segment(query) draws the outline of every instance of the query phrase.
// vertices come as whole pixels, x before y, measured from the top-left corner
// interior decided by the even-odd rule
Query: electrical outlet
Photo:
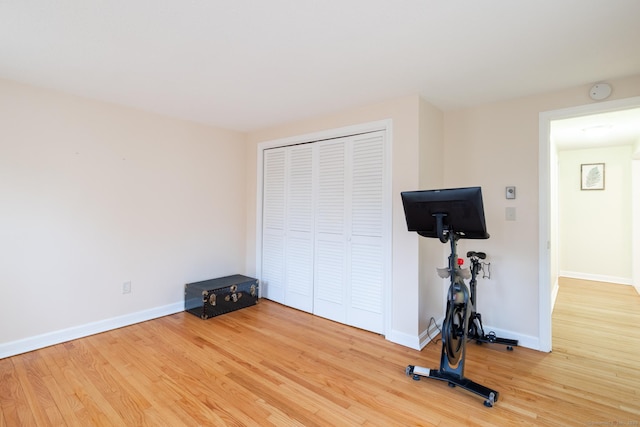
[[[126,281],[128,282],[124,282],[122,286],[122,293],[125,294],[131,293],[131,281]]]

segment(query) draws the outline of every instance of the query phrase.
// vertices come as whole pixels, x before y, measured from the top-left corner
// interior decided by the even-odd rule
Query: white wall
[[[588,96],[589,85],[446,113],[425,106],[418,96],[410,96],[243,135],[0,80],[0,326],[0,358],[8,344],[24,349],[23,341],[104,321],[144,312],[147,316],[181,309],[183,283],[237,272],[256,273],[256,147],[259,142],[385,119],[393,119],[393,339],[411,347],[418,347],[426,318],[442,314],[420,311],[442,296],[430,294],[419,269],[428,272],[433,266],[421,264],[418,235],[407,232],[399,192],[427,186],[483,186],[489,241],[462,241],[460,253],[468,249],[486,250],[492,263],[492,279],[480,281],[478,302],[485,324],[531,348],[540,348],[539,283],[548,279],[540,276],[538,150],[540,113],[592,103]],[[614,99],[640,95],[640,75],[611,81]],[[504,199],[504,186],[517,185],[517,200]],[[425,131],[421,123],[437,122],[443,117],[443,128]],[[505,207],[516,207],[516,221],[505,221]],[[121,295],[122,282],[131,280],[134,291],[129,295]],[[440,267],[444,256],[432,262]],[[425,174],[424,167],[435,169]]]
[[[248,134],[248,141],[255,147],[259,142],[389,118],[393,118],[393,194],[429,185],[448,187],[480,185],[483,189],[486,219],[491,238],[483,241],[460,241],[460,254],[472,249],[487,251],[493,277],[479,282],[478,306],[486,325],[503,336],[519,339],[522,345],[533,348],[545,348],[540,342],[542,321],[540,315],[540,282],[549,279],[540,276],[541,254],[545,252],[539,246],[539,210],[540,184],[539,167],[540,113],[593,103],[588,95],[590,84],[578,87],[465,109],[441,113],[444,126],[428,132],[443,133],[444,145],[427,146],[426,151],[419,145],[430,138],[419,126],[419,97],[407,97]],[[424,245],[429,245],[407,231],[399,197],[394,199],[393,252],[393,326],[397,335],[406,337],[405,345],[415,333],[422,334],[429,316],[439,317],[442,312],[430,313],[443,292],[429,293],[428,272],[446,262],[446,254],[442,251],[439,259],[432,258],[432,265],[423,264]],[[614,90],[611,100],[640,95],[640,75],[611,81]],[[248,271],[255,271],[255,210],[249,206],[247,239]],[[426,152],[442,152],[439,168],[444,176],[440,182],[436,175],[423,182],[424,171],[416,168],[433,167],[438,155],[428,163]],[[255,203],[255,175],[248,180],[248,204]],[[507,185],[517,186],[517,200],[505,200],[504,192]],[[516,221],[507,221],[504,215],[507,207],[516,208]],[[256,163],[256,150],[250,147],[247,154],[249,166]],[[430,251],[438,252],[435,246]]]
[[[486,240],[460,240],[458,253],[463,254],[470,250],[487,252],[487,262],[491,262],[491,279],[479,279],[477,299],[478,311],[482,314],[486,332],[493,329],[500,336],[519,339],[523,345],[536,348],[538,331],[538,285],[538,247],[537,243],[538,213],[538,119],[539,107],[529,99],[519,99],[470,109],[448,112],[445,116],[445,187],[482,186],[486,222],[490,238]],[[516,186],[516,200],[506,200],[505,194],[505,186]],[[515,208],[516,221],[506,221],[506,208]]]
[[[421,342],[426,344],[430,338],[437,336],[437,330],[427,330],[432,316],[440,326],[444,317],[446,292],[449,284],[438,276],[436,268],[446,266],[449,246],[448,244],[443,244],[437,239],[419,237],[419,330],[421,334]],[[420,102],[420,149],[420,166],[419,185],[415,190],[434,189],[443,188],[444,170],[443,158],[444,148],[444,113],[424,101]]]
[[[625,284],[631,284],[632,270],[632,230],[631,213],[632,203],[631,146],[600,148],[562,151],[558,152],[559,164],[559,196],[560,276],[571,277]],[[580,190],[580,165],[591,163],[605,163],[605,190]]]
[[[549,252],[540,247],[540,195],[550,193],[548,188],[540,189],[540,181],[549,180],[539,175],[539,161],[545,162],[548,174],[548,158],[540,159],[540,140],[548,141],[548,135],[540,135],[540,113],[595,103],[588,96],[590,84],[577,87],[445,113],[445,187],[482,185],[488,230],[492,237],[485,241],[463,241],[461,248],[486,250],[492,264],[492,280],[479,281],[478,307],[483,316],[483,321],[497,332],[520,339],[524,346],[546,350],[547,331],[541,331],[544,322],[540,315],[541,305],[539,291],[544,283],[551,290],[555,278],[540,274],[541,255]],[[609,81],[614,89],[611,99],[621,99],[640,95],[640,75]],[[518,197],[512,201],[505,200],[503,188],[508,185],[516,185]],[[516,208],[516,221],[506,221],[505,207]],[[550,293],[544,297],[551,299]]]
[[[246,172],[244,135],[32,87],[0,79],[0,356],[28,349],[32,342],[51,343],[64,336],[74,336],[74,328],[92,327],[78,332],[94,331],[141,318],[134,313],[149,317],[183,309],[185,283],[235,273],[245,273],[245,248]],[[123,296],[122,284],[131,280],[132,292]],[[112,324],[109,319],[121,319]]]

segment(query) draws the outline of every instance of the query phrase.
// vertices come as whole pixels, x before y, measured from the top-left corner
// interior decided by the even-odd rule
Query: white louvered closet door
[[[384,255],[385,244],[384,227],[385,214],[384,169],[384,134],[380,132],[354,137],[347,146],[348,150],[347,157],[349,161],[347,169],[350,173],[347,191],[349,226],[347,252],[347,283],[347,324],[379,333],[384,332],[384,307],[383,303],[384,293],[385,262]]]
[[[285,246],[286,250],[285,273],[285,304],[303,311],[312,312],[313,308],[313,240],[314,235],[313,206],[313,154],[314,148],[312,144],[307,144],[292,147],[287,150],[286,187],[287,189],[286,208]]]
[[[373,132],[360,135],[273,149],[264,150],[263,201],[263,244],[261,277],[264,297],[343,323],[379,333],[384,333],[384,295],[386,271],[390,261],[385,259],[385,249],[390,243],[390,236],[385,235],[386,225],[390,220],[389,196],[385,194],[385,132]]]
[[[285,148],[265,150],[263,157],[263,231],[261,285],[262,296],[269,299],[284,304],[285,289],[284,285],[285,275],[285,221],[286,217],[285,202],[286,198],[285,175],[285,158],[286,152]]]
[[[384,247],[385,243],[384,228],[385,212],[384,175],[384,132],[377,132],[318,143],[318,207],[316,211],[316,224],[315,243],[316,247],[314,303],[314,314],[353,326],[380,333],[384,332],[384,314],[383,297],[385,270]]]
[[[346,145],[343,139],[319,142],[317,152],[318,161],[317,198],[315,248],[314,314],[342,323],[347,322],[346,303],[346,237],[345,180],[346,176],[345,163]]]

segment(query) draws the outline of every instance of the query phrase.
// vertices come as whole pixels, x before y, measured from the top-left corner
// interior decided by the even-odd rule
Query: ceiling
[[[640,108],[631,108],[625,110],[602,113],[567,119],[552,121],[550,128],[551,135],[558,150],[564,150],[607,147],[640,144]]]
[[[640,0],[455,0],[229,0],[0,0],[0,77],[230,129],[250,131],[406,95],[418,95],[444,111],[640,74]]]

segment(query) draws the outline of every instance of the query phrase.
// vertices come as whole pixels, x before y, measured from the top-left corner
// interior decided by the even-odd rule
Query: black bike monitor
[[[486,228],[481,188],[477,187],[447,189],[411,191],[401,193],[408,230],[417,232],[420,236],[439,238],[437,228],[437,217],[441,216],[445,232],[454,232],[459,238],[474,239],[485,239],[489,238]]]

